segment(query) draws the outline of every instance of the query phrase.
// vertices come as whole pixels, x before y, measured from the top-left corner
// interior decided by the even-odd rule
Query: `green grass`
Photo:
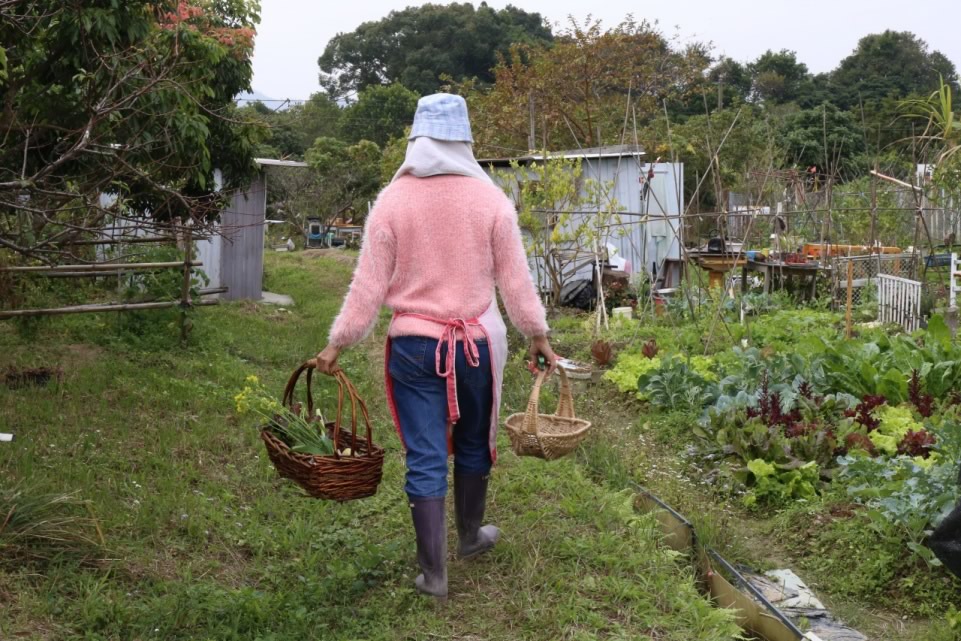
[[[11,324],[0,324],[2,362],[21,366],[62,365],[65,379],[44,389],[0,390],[1,422],[18,436],[13,444],[0,445],[0,493],[19,487],[36,494],[72,494],[63,517],[87,535],[67,546],[48,541],[25,546],[0,532],[0,638],[117,640],[286,639],[732,639],[737,632],[728,613],[714,609],[696,590],[689,566],[657,543],[653,520],[634,514],[631,496],[599,478],[582,459],[550,463],[514,458],[504,442],[493,482],[489,515],[506,532],[503,541],[484,561],[450,563],[451,601],[443,610],[413,592],[414,548],[407,504],[402,491],[403,459],[383,402],[381,324],[374,338],[343,355],[342,363],[373,411],[377,439],[387,448],[384,482],[375,498],[341,505],[307,499],[292,485],[279,479],[267,460],[254,423],[234,415],[233,397],[251,373],[279,393],[291,369],[320,349],[350,276],[350,265],[296,254],[268,255],[266,288],[294,296],[297,305],[286,311],[245,302],[197,310],[189,348],[177,345],[176,314],[65,317],[37,324],[33,339],[23,339]],[[515,360],[509,372],[506,412],[523,407],[530,382]],[[329,404],[334,387],[324,379],[317,395]]]

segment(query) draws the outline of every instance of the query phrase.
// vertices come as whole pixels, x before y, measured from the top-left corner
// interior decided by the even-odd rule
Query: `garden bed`
[[[608,339],[623,344],[606,378],[625,393],[618,417],[601,423],[624,422],[601,438],[615,434],[619,442],[584,454],[584,461],[601,476],[616,483],[636,479],[667,495],[687,512],[705,514],[705,530],[725,530],[717,545],[729,555],[756,566],[800,568],[840,611],[877,638],[888,638],[868,612],[876,611],[905,627],[895,637],[952,638],[961,627],[955,604],[961,603],[961,582],[942,568],[924,543],[927,532],[958,500],[959,429],[956,393],[961,381],[961,350],[939,318],[931,319],[928,330],[909,337],[886,328],[864,329],[856,340],[844,341],[842,317],[825,311],[797,309],[778,302],[748,320],[747,327],[734,323],[715,327],[710,314],[697,321],[678,319],[612,327]],[[590,342],[577,339],[577,320],[564,318],[554,321],[568,350],[585,354]],[[937,631],[903,623],[928,617],[939,621]],[[612,401],[597,401],[610,413]]]

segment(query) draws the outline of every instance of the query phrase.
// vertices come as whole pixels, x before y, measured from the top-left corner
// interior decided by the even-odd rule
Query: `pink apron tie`
[[[469,328],[481,325],[477,319],[464,320],[458,319],[443,320],[428,316],[414,313],[398,313],[397,317],[404,316],[416,318],[443,325],[443,330],[435,352],[435,369],[438,376],[446,379],[448,414],[448,425],[453,426],[460,418],[459,406],[457,398],[456,365],[456,351],[459,331],[463,335],[465,359],[469,367],[476,367],[480,366],[479,351]],[[447,349],[446,360],[442,358],[443,348],[446,344]]]

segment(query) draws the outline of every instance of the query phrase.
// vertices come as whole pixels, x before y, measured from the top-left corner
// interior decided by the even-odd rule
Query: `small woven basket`
[[[553,461],[573,451],[587,435],[591,426],[590,422],[575,417],[572,392],[570,382],[564,369],[558,368],[561,381],[559,401],[555,414],[541,414],[538,410],[540,391],[546,376],[544,370],[538,373],[525,413],[517,413],[507,418],[505,423],[511,442],[513,451],[519,456],[531,456]]]
[[[335,375],[339,387],[336,420],[323,425],[334,442],[335,455],[323,456],[292,452],[288,445],[270,430],[270,425],[262,427],[261,434],[269,457],[280,475],[295,482],[312,497],[343,502],[369,497],[375,494],[382,477],[384,450],[373,443],[369,417],[366,405],[344,373],[339,370]],[[288,407],[294,407],[294,389],[301,375],[306,371],[307,404],[308,416],[315,417],[311,386],[313,369],[312,364],[304,364],[297,369],[290,378],[284,391],[283,404]],[[351,403],[351,429],[345,430],[342,422],[345,391]],[[357,439],[358,406],[366,427],[366,438]],[[339,455],[341,445],[350,442],[350,455]]]

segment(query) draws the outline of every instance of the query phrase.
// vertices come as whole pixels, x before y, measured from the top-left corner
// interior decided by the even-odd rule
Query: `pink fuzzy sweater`
[[[527,337],[547,334],[545,311],[534,287],[513,204],[497,187],[478,179],[461,176],[445,175],[424,178],[404,176],[383,190],[368,217],[357,267],[344,304],[330,331],[330,343],[341,348],[357,343],[368,335],[376,321],[380,307],[385,304],[397,312],[411,312],[442,319],[458,318],[473,319],[485,312],[492,301],[496,284],[512,324]],[[437,324],[402,316],[393,323],[391,336],[411,335],[440,338],[442,327]]]

